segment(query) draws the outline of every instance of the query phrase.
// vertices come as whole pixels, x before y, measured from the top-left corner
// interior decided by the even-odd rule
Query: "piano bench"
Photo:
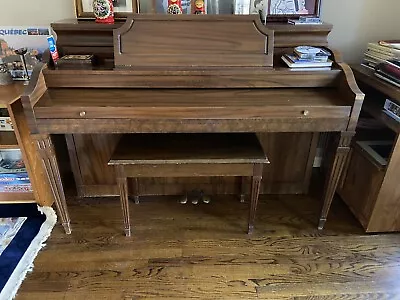
[[[125,234],[130,237],[131,231],[129,211],[127,178],[152,177],[186,177],[209,176],[247,176],[252,177],[251,186],[251,196],[248,221],[248,233],[251,234],[254,228],[254,223],[264,164],[269,162],[255,134],[251,133],[194,133],[188,134],[182,133],[166,134],[128,134],[123,136],[119,142],[107,165],[114,167],[119,190],[124,220]]]

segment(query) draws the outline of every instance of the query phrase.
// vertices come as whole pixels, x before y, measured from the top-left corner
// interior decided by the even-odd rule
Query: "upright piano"
[[[113,172],[105,165],[121,134],[130,133],[250,132],[256,132],[261,137],[271,134],[282,134],[279,139],[269,139],[266,147],[276,149],[270,158],[272,169],[264,179],[269,182],[269,192],[274,190],[274,176],[279,176],[279,168],[296,169],[290,157],[285,163],[285,153],[295,153],[304,166],[304,185],[295,193],[307,190],[319,133],[327,133],[328,139],[325,158],[326,171],[322,210],[317,228],[322,229],[343,170],[358,119],[364,96],[357,86],[351,69],[341,59],[337,52],[330,50],[334,64],[331,70],[313,71],[292,71],[280,62],[280,55],[293,51],[294,43],[326,46],[326,25],[321,25],[324,32],[320,37],[321,30],[303,27],[303,40],[296,35],[295,29],[284,30],[280,25],[263,25],[257,16],[221,15],[131,15],[122,26],[116,26],[113,33],[113,56],[106,56],[103,48],[98,54],[100,63],[89,70],[72,70],[58,69],[51,64],[38,66],[22,99],[31,132],[35,138],[54,196],[56,206],[66,233],[71,232],[69,215],[52,136],[56,134],[65,135],[79,196],[116,195],[117,191]],[[285,134],[309,136],[306,154],[302,144],[281,142]],[[71,47],[65,47],[65,54],[88,54],[90,47]],[[78,146],[90,138],[92,142],[90,154]],[[61,44],[66,37],[61,35],[59,39]],[[91,24],[86,28],[90,31],[95,26]],[[283,164],[274,164],[274,158]]]

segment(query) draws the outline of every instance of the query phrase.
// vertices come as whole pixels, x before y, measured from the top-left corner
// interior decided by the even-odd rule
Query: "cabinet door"
[[[340,195],[366,230],[373,211],[378,193],[382,184],[385,172],[375,165],[361,154],[357,148],[355,148],[352,153],[348,170],[343,187],[340,191]]]

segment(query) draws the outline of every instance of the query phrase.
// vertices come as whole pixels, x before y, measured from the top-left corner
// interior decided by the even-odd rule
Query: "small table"
[[[131,231],[129,211],[127,177],[184,177],[207,176],[252,176],[250,208],[248,222],[248,234],[253,233],[258,198],[263,171],[263,166],[269,162],[255,134],[251,133],[227,133],[181,134],[129,134],[122,137],[107,165],[114,166],[116,172],[124,220],[125,234],[130,237]]]

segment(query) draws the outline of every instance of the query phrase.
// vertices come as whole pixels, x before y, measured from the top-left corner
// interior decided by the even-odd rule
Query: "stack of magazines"
[[[364,58],[362,64],[364,66],[373,69],[379,64],[389,60],[400,60],[400,41],[380,41],[377,43],[369,43],[366,51],[364,54]]]
[[[294,54],[284,54],[281,58],[287,65],[291,70],[298,71],[311,71],[330,70],[333,62],[329,58],[330,52],[322,48],[307,46],[299,46],[294,49]]]
[[[388,60],[386,61],[381,63],[376,66],[375,71],[375,75],[379,78],[386,81],[400,88],[400,61],[396,60]]]

